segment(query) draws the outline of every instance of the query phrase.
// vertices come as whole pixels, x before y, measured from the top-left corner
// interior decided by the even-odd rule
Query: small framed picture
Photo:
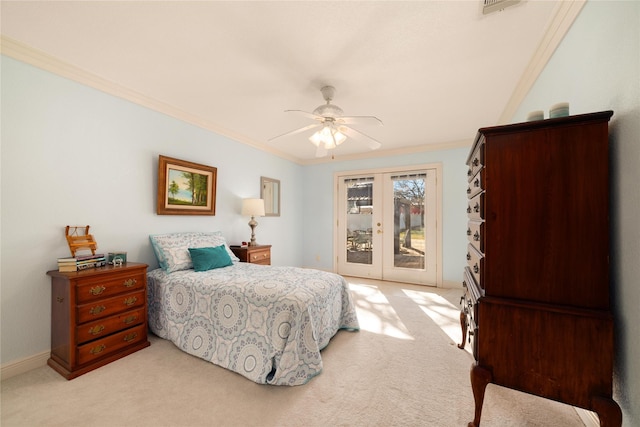
[[[157,215],[215,215],[217,168],[168,157],[160,155],[158,165],[158,178]]]

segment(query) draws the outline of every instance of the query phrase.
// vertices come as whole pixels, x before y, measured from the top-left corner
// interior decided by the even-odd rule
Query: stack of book
[[[77,262],[76,258],[58,258],[58,270],[61,272],[70,272],[77,271]]]
[[[69,272],[87,269],[90,268],[100,267],[106,265],[106,259],[104,254],[92,254],[88,255],[79,255],[75,257],[69,258],[58,258],[58,270],[62,272]]]

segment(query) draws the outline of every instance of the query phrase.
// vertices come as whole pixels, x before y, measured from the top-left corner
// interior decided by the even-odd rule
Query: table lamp
[[[256,220],[255,221],[255,216],[265,216],[265,207],[263,199],[251,198],[243,199],[241,215],[246,216],[251,216],[251,219],[248,224],[251,229],[251,238],[249,246],[255,246],[257,245],[255,237],[255,228],[258,224]]]

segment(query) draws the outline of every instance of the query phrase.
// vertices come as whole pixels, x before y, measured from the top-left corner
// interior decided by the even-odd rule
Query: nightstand
[[[253,246],[249,246],[245,247],[237,246],[230,246],[230,248],[235,255],[239,258],[241,262],[246,262],[256,264],[267,265],[271,265],[270,258],[270,251],[271,245],[257,245]]]
[[[51,321],[51,354],[47,364],[68,379],[71,379],[116,360],[150,345],[147,336],[146,264],[128,262],[119,267],[107,266],[71,272],[48,271],[52,284]]]

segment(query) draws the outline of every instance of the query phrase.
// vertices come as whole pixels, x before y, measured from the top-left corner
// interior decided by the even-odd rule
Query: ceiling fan
[[[309,139],[317,148],[316,153],[316,157],[323,157],[327,155],[328,151],[335,148],[343,142],[349,137],[363,141],[367,143],[370,149],[374,150],[381,147],[381,143],[373,138],[351,127],[352,124],[367,123],[382,125],[382,121],[376,117],[372,116],[345,116],[342,109],[336,105],[331,103],[335,94],[335,88],[332,86],[325,86],[321,88],[321,92],[326,103],[319,106],[311,113],[300,110],[285,110],[285,112],[293,112],[314,120],[314,123],[269,139],[269,141],[307,131],[314,129],[319,128]]]

